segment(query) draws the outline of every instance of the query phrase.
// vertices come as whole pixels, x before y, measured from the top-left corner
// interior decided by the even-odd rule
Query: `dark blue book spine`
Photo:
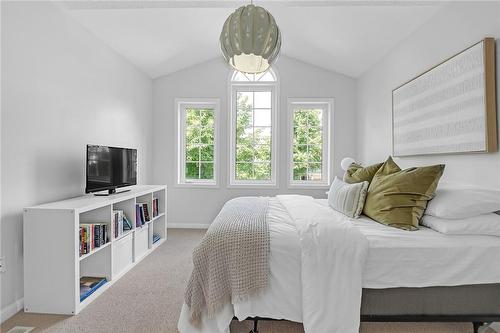
[[[101,246],[100,237],[100,225],[93,225],[94,231],[94,241],[95,247],[99,247]]]
[[[139,205],[136,205],[136,227],[140,227],[141,225],[141,220],[140,209]]]

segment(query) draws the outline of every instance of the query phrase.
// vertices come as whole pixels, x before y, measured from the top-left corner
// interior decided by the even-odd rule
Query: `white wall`
[[[155,183],[169,184],[168,208],[169,223],[187,223],[206,224],[210,223],[227,200],[234,197],[249,195],[274,195],[280,193],[299,193],[308,194],[318,197],[325,197],[325,190],[287,190],[287,164],[286,125],[287,97],[334,97],[334,125],[332,133],[333,163],[336,175],[340,174],[339,165],[341,159],[346,155],[353,155],[356,149],[355,132],[355,81],[351,78],[322,69],[281,55],[275,67],[279,77],[279,115],[280,119],[279,138],[279,189],[228,189],[228,106],[228,79],[231,71],[223,62],[221,57],[172,74],[158,79],[154,80],[154,131],[153,178]],[[175,140],[176,131],[174,122],[175,110],[174,99],[183,97],[213,97],[221,99],[220,147],[220,160],[221,176],[219,189],[190,189],[174,187],[176,177],[175,172]]]
[[[391,92],[396,87],[485,37],[493,37],[497,39],[497,104],[500,104],[500,2],[454,2],[444,7],[423,26],[395,48],[379,63],[361,77],[357,82],[358,94],[358,153],[362,162],[369,163],[381,161],[391,154]],[[465,154],[399,158],[397,162],[403,167],[441,163],[447,164],[442,181],[467,183],[478,185],[500,187],[500,152],[489,154]]]
[[[85,183],[85,144],[89,143],[133,147],[138,148],[139,160],[139,183],[150,182],[150,169],[152,114],[152,81],[49,2],[2,2],[2,34],[1,38],[2,66],[1,190],[2,200],[1,225],[1,253],[5,256],[7,272],[2,274],[1,303],[3,315],[9,315],[16,310],[16,302],[23,297],[22,224],[22,209],[27,206],[83,194]]]

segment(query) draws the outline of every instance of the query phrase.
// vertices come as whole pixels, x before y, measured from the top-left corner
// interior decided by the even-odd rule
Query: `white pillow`
[[[492,213],[480,215],[461,219],[444,219],[428,215],[424,215],[420,222],[423,225],[441,233],[455,235],[487,235],[500,236],[500,214]]]
[[[328,202],[329,206],[349,217],[353,218],[357,218],[361,215],[363,208],[368,188],[369,183],[366,181],[358,183],[349,184],[344,182],[336,177],[335,178],[331,185],[328,195]]]
[[[464,218],[500,211],[500,191],[496,190],[483,189],[479,188],[438,188],[434,198],[428,204],[425,214],[443,218],[454,219]]]

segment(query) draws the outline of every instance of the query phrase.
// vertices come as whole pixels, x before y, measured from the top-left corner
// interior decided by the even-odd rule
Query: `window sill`
[[[174,187],[179,188],[187,188],[206,189],[217,189],[219,188],[219,184],[215,183],[176,183],[174,186]]]
[[[322,183],[314,183],[310,184],[306,183],[288,183],[288,188],[298,189],[296,188],[305,189],[322,189],[320,190],[328,189],[330,188],[330,184]]]
[[[231,183],[227,185],[228,188],[241,189],[277,189],[279,188],[278,184],[274,183]]]

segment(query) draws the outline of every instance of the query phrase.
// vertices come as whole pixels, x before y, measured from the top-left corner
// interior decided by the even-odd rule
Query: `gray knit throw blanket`
[[[251,296],[260,292],[268,286],[269,278],[269,261],[270,241],[269,230],[266,218],[269,201],[269,198],[261,197],[240,197],[227,202],[208,229],[200,244],[193,250],[193,261],[194,267],[185,294],[185,302],[190,310],[190,319],[192,324],[200,326],[202,314],[205,310],[209,319],[226,304],[244,300]]]

